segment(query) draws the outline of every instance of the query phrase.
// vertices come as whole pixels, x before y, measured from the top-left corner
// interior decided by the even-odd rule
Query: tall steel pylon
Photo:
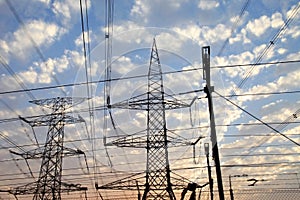
[[[146,136],[128,136],[120,138],[109,144],[121,147],[146,148],[147,154],[146,169],[146,173],[145,177],[141,176],[141,173],[136,175],[101,186],[96,185],[96,189],[126,189],[131,190],[137,187],[137,182],[144,178],[146,179],[146,183],[138,186],[138,188],[143,188],[144,192],[141,200],[149,199],[162,200],[166,199],[175,200],[176,198],[173,191],[173,187],[182,189],[190,182],[182,177],[171,177],[171,173],[168,155],[168,147],[172,142],[172,145],[178,144],[191,145],[191,141],[180,140],[167,134],[166,116],[165,113],[166,110],[176,109],[190,107],[193,102],[189,103],[185,103],[164,92],[162,72],[160,61],[155,39],[154,38],[151,53],[150,63],[148,73],[148,85],[147,92],[124,101],[108,106],[112,108],[121,108],[147,111],[147,123]],[[174,183],[170,182],[174,179]],[[138,198],[140,200],[140,194]]]
[[[36,149],[25,152],[19,153],[11,151],[11,152],[24,158],[25,160],[30,159],[43,159],[40,168],[38,180],[32,183],[9,190],[8,192],[16,196],[17,195],[33,194],[33,200],[61,200],[61,193],[65,192],[80,191],[85,191],[88,189],[78,184],[71,184],[62,182],[62,170],[63,156],[84,155],[84,152],[78,149],[77,150],[65,147],[64,146],[64,129],[65,125],[83,122],[85,121],[80,117],[76,118],[72,116],[66,115],[65,110],[84,101],[84,98],[63,97],[63,98],[58,97],[56,98],[29,101],[32,103],[52,109],[52,113],[35,119],[30,121],[26,119],[20,118],[33,127],[44,126],[48,126],[48,130],[44,146],[39,147]]]
[[[170,168],[168,156],[168,149],[166,119],[165,115],[164,92],[162,76],[162,71],[158,54],[156,43],[154,38],[151,54],[150,65],[148,75],[147,112],[147,157],[146,180],[146,187],[144,192],[143,199],[147,197],[150,199],[164,199],[168,197],[172,200],[176,198],[175,197],[170,178]]]

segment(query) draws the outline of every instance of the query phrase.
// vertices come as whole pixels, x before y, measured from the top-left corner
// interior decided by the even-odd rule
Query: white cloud
[[[178,52],[180,51],[184,41],[185,41],[185,39],[176,34],[168,32],[161,32],[160,34],[156,36],[157,40],[157,45],[158,45],[160,49],[165,49],[172,50],[172,52]],[[173,42],[170,42],[171,41]]]
[[[25,84],[28,83],[32,84],[37,82],[38,75],[36,71],[35,71],[31,68],[30,70],[22,72],[19,73],[19,75]]]
[[[2,75],[1,77],[0,75],[0,79],[1,85],[0,84],[1,91],[10,90],[14,90],[19,88],[17,82],[16,84],[16,80],[11,76],[7,75]]]
[[[201,28],[195,24],[189,24],[185,27],[181,27],[183,28],[177,27],[173,28],[173,30],[181,34],[196,40],[199,40],[199,37],[201,32]]]
[[[173,28],[173,30],[187,37],[197,41],[199,44],[201,46],[214,43],[225,40],[231,35],[231,31],[229,27],[228,27],[223,24],[217,24],[216,26],[212,27],[206,26],[202,26],[202,27],[195,24],[190,24],[183,27],[179,27]]]
[[[132,8],[130,13],[132,14],[130,15],[144,16],[148,14],[150,10],[149,6],[147,5],[145,1],[137,0],[135,2],[135,3]],[[144,18],[145,22],[147,22],[146,17],[145,20]]]
[[[42,72],[49,73],[56,72],[61,73],[68,68],[69,62],[66,56],[64,54],[62,57],[53,59],[54,58],[50,58],[45,62],[47,63],[41,63],[39,64],[42,71]]]
[[[63,25],[68,27],[72,25],[72,23],[69,23],[75,18],[76,14],[80,13],[80,7],[78,2],[74,2],[73,0],[64,0],[62,1],[56,1],[52,4],[53,8],[53,12],[55,13],[59,20],[59,21],[63,23]],[[91,4],[90,0],[88,0],[87,3],[88,9],[90,8]],[[83,6],[85,5],[83,2]],[[83,9],[85,9],[84,6]]]
[[[275,107],[278,103],[282,103],[283,102],[282,98],[281,100],[277,100],[274,102],[272,102],[268,104],[262,106],[262,110],[264,110],[264,112],[268,112],[267,113],[271,111],[274,111],[274,105]]]
[[[114,28],[114,40],[115,40],[119,43],[133,43],[137,44],[148,43],[152,40],[155,35],[151,33],[152,28],[147,28],[139,25],[131,21],[127,21],[129,22],[123,23],[120,25],[115,25]]]
[[[41,73],[43,74],[40,74],[38,78],[38,82],[43,84],[47,84],[51,83],[51,74],[45,73]]]
[[[120,74],[117,76],[123,76],[127,74],[131,71],[136,67],[132,62],[130,58],[125,56],[120,56],[122,57],[116,58],[118,59],[114,61],[112,65],[112,69],[116,72],[114,73]]]
[[[204,39],[210,42],[210,43],[214,43],[221,40],[222,41],[223,41],[229,37],[231,33],[231,32],[230,28],[223,24],[218,24],[218,25],[213,28],[212,28],[205,26],[201,29],[201,31],[203,39]]]
[[[294,111],[293,109],[285,107],[284,104],[288,103],[286,102],[284,102],[279,100],[279,101],[274,102],[274,104],[272,105],[267,105],[273,107],[273,109],[267,108],[269,107],[263,107],[265,108],[261,111],[264,112],[264,116],[260,119],[263,121],[284,122],[288,117],[292,116],[292,115]],[[296,108],[300,106],[296,104],[295,105]],[[280,115],[276,114],[279,113],[280,113]],[[272,132],[271,129],[270,132]]]
[[[18,74],[22,77],[22,80],[26,83],[32,83],[30,84],[37,83],[48,84],[52,82],[53,76],[57,73],[62,73],[69,67],[69,63],[68,59],[66,55],[61,56],[63,57],[57,58],[50,58],[45,62],[34,62],[32,67],[30,67],[28,71],[22,71]]]
[[[247,91],[244,92],[247,93],[251,93],[249,94],[256,93],[267,93],[277,91],[286,91],[290,90],[297,89],[298,84],[297,79],[300,75],[300,70],[295,70],[280,76],[275,80],[266,84],[260,85],[256,85],[251,88]],[[255,95],[251,96],[239,97],[239,101],[256,100],[262,99],[271,96],[269,95]]]
[[[232,44],[237,43],[242,41],[244,43],[242,44],[247,44],[251,43],[251,41],[247,36],[247,31],[243,28],[240,33],[236,34],[236,36],[231,38],[229,38],[229,44]]]
[[[79,37],[78,36],[76,40],[75,38],[75,44],[78,48],[79,47],[83,49],[83,34],[81,33]],[[92,37],[91,39],[92,35],[92,31],[89,31],[89,35],[88,32],[85,31],[84,34],[85,42],[87,46],[87,43],[91,43]],[[89,38],[89,42],[88,40]]]
[[[289,27],[287,30],[285,35],[289,35],[294,39],[298,38],[300,35],[300,26],[292,26],[294,27]]]
[[[218,1],[212,0],[200,0],[198,4],[198,7],[202,9],[203,10],[209,10],[219,7],[219,5],[220,5]]]
[[[247,52],[243,52],[240,54],[235,55],[231,55],[227,57],[214,57],[213,59],[213,63],[218,66],[218,65],[222,66],[227,65],[237,64],[246,63],[250,63],[253,61],[254,57],[253,53],[249,52],[251,51],[245,51]],[[224,71],[227,76],[232,78],[238,76],[242,76],[242,75],[245,70],[245,68],[241,67],[235,67],[233,68],[228,68]]]
[[[291,9],[287,11],[286,16],[288,18],[292,16],[294,14],[295,14],[294,10],[295,12],[298,5],[299,7],[300,2],[297,3],[291,7]],[[298,15],[293,16],[295,17],[294,20],[296,20],[300,18],[300,17],[299,13]]]
[[[277,51],[279,54],[283,54],[287,52],[288,50],[284,48],[281,48],[277,49]]]
[[[134,4],[131,9],[130,13],[132,16],[136,16],[143,19],[143,20],[146,24],[148,21],[148,16],[153,12],[155,12],[155,10],[161,10],[159,9],[167,6],[169,10],[165,10],[165,12],[177,10],[181,7],[181,4],[187,2],[187,0],[167,0],[163,1],[157,0],[149,1],[135,0]],[[159,4],[160,8],[156,8]]]
[[[282,26],[284,22],[282,18],[282,14],[277,12],[278,13],[274,13],[271,18],[271,27],[274,28],[280,28]]]
[[[6,34],[6,41],[0,41],[2,51],[23,59],[25,59],[34,49],[36,44],[37,49],[43,46],[47,46],[58,40],[62,34],[64,34],[65,30],[59,27],[53,23],[49,23],[39,20],[34,20],[26,23],[25,27],[22,27],[16,31],[12,34]]]
[[[261,44],[263,45],[256,46],[253,50],[254,55],[257,57],[259,56],[257,55],[260,55],[266,47],[266,44]]]
[[[266,31],[271,25],[271,23],[270,18],[264,15],[259,18],[249,22],[248,23],[246,26],[247,31],[251,32],[253,34],[258,37],[259,37],[266,32]]]
[[[10,48],[9,47],[9,46],[6,41],[2,40],[0,40],[0,46],[2,51],[6,54],[8,53]]]
[[[75,66],[79,68],[79,67],[83,67],[84,61],[84,57],[82,53],[77,51],[65,50],[64,54],[67,55],[67,56],[70,60],[71,63],[75,65]]]

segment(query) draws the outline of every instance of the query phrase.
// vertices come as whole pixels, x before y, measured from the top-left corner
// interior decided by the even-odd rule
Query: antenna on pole
[[[207,94],[209,111],[210,117],[211,139],[212,145],[212,155],[214,159],[216,168],[217,181],[218,185],[219,198],[220,200],[224,200],[224,193],[222,179],[221,169],[220,164],[219,153],[216,134],[215,123],[213,105],[211,93],[214,91],[214,87],[210,85],[210,46],[204,46],[206,47],[202,47],[202,52],[203,72],[203,79],[206,80],[206,85],[204,88],[204,92]]]

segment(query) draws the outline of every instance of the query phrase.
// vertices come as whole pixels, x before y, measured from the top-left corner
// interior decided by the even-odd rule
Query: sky
[[[203,137],[196,145],[170,146],[169,151],[170,168],[173,172],[201,185],[208,183],[204,143],[208,143],[212,146],[210,139],[209,118],[206,95],[201,91],[207,82],[203,79],[201,48],[210,45],[211,84],[214,88],[213,103],[225,195],[229,195],[229,186],[228,177],[233,175],[232,186],[241,199],[250,199],[255,191],[267,189],[300,189],[299,144],[299,109],[300,45],[300,3],[296,0],[167,0],[163,1],[155,0],[116,0],[114,2],[112,44],[111,86],[110,91],[112,105],[147,91],[147,75],[153,38],[155,38],[163,73],[164,89],[166,93],[186,102],[196,99],[190,107],[166,112],[168,133],[169,137],[181,137],[190,142]],[[89,188],[87,195],[88,199],[100,199],[99,193],[92,187],[96,182],[100,185],[115,181],[130,175],[146,171],[146,149],[124,148],[104,144],[104,128],[107,121],[107,143],[113,142],[119,136],[134,134],[145,134],[147,116],[146,112],[121,109],[112,109],[112,118],[107,119],[103,114],[105,69],[105,0],[82,0],[85,44],[90,46],[86,52],[88,65],[85,64],[80,2],[75,0],[0,0],[0,152],[0,190],[5,190],[33,182],[37,179],[41,159],[30,160],[29,164],[34,176],[33,178],[25,161],[9,151],[32,150],[46,141],[47,127],[37,127],[33,129],[25,122],[19,119],[19,116],[30,119],[52,111],[29,102],[33,100],[60,97],[91,98],[69,109],[70,115],[83,118],[86,122],[65,126],[65,146],[84,151],[87,158],[87,163],[83,156],[66,157],[63,161],[63,181],[73,183],[78,183]],[[113,194],[118,198],[131,199],[131,192],[101,191],[101,195],[106,199]],[[0,199],[15,199],[12,195],[0,192]],[[74,199],[84,199],[84,193],[74,192]],[[277,196],[265,196],[266,199],[282,199],[278,192]],[[248,186],[253,178],[260,180],[253,186]],[[208,195],[208,186],[203,188],[203,195]],[[217,191],[214,167],[213,168],[214,186]],[[18,199],[30,199],[30,195],[24,195]],[[210,151],[210,165],[214,165]],[[117,129],[112,129],[112,119]],[[86,86],[87,78],[91,83]],[[89,107],[93,114],[91,118]]]

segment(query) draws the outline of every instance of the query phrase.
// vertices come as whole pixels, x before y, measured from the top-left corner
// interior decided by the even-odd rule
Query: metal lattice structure
[[[72,116],[66,115],[65,110],[71,107],[75,104],[81,103],[84,99],[80,98],[75,99],[70,97],[66,97],[62,98],[58,97],[56,98],[37,100],[31,101],[31,103],[50,108],[53,112],[51,114],[39,117],[31,121],[21,118],[33,127],[42,126],[48,126],[48,130],[45,143],[42,147],[23,153],[11,152],[27,159],[43,159],[40,168],[38,180],[35,182],[9,190],[8,192],[16,196],[17,195],[33,194],[33,200],[61,200],[61,192],[84,191],[88,189],[78,184],[71,184],[62,182],[61,178],[62,176],[62,165],[64,156],[80,155],[84,155],[84,151],[64,147],[64,129],[65,125],[83,122],[85,121],[80,117],[76,118]]]
[[[156,44],[154,39],[151,53],[151,57],[149,70],[148,75],[147,119],[147,155],[146,184],[146,188],[144,192],[143,199],[175,199],[170,178],[170,169],[168,157],[167,136],[167,131],[165,115],[164,90],[163,86],[162,73],[157,49]]]
[[[154,38],[151,53],[150,64],[148,74],[148,90],[146,93],[133,97],[129,99],[112,105],[107,105],[113,108],[129,109],[138,110],[143,110],[147,111],[147,124],[146,135],[140,136],[131,135],[120,138],[113,141],[109,144],[121,147],[146,148],[147,154],[146,169],[146,173],[145,177],[139,174],[101,186],[96,186],[97,189],[116,189],[120,190],[124,189],[131,190],[138,188],[142,188],[144,192],[142,196],[142,200],[151,199],[176,199],[173,190],[175,188],[181,190],[187,186],[189,182],[187,179],[177,176],[171,177],[171,173],[168,155],[168,144],[192,145],[190,141],[178,140],[167,135],[167,129],[165,111],[173,109],[185,108],[190,107],[193,102],[189,103],[185,103],[164,92],[162,72],[160,61],[155,39]],[[144,178],[146,179],[146,183],[139,185],[137,184]],[[172,139],[177,140],[172,142]],[[138,199],[140,199],[140,194]]]

